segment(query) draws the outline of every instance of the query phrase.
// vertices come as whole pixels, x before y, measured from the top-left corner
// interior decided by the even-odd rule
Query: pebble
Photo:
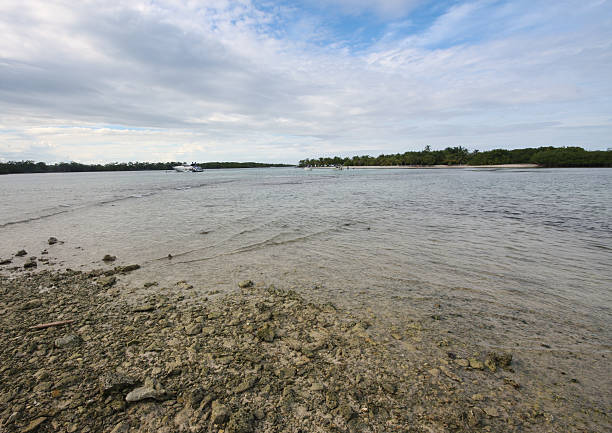
[[[144,386],[135,389],[128,393],[125,399],[128,402],[136,402],[148,399],[160,400],[166,393],[162,390],[158,390],[148,387]]]
[[[110,433],[126,433],[128,432],[130,427],[128,422],[122,421],[117,424]]]
[[[486,407],[483,409],[486,414],[491,417],[498,417],[499,415],[498,411],[496,408],[492,407]]]
[[[212,404],[211,421],[212,423],[220,426],[225,424],[229,418],[230,412],[228,408],[223,404],[216,399]]]
[[[478,369],[480,370],[484,369],[484,365],[482,361],[478,360],[475,358],[470,358],[469,361],[469,366],[474,369]]]
[[[459,359],[454,360],[455,363],[463,367],[469,367],[470,363],[467,359],[457,358]]]
[[[81,340],[77,335],[73,334],[68,334],[68,335],[55,339],[54,343],[55,347],[60,348],[61,348],[78,345],[81,341]]]
[[[24,269],[32,268],[37,267],[37,262],[35,261],[28,261],[23,265]]]
[[[395,385],[389,382],[384,382],[382,383],[382,387],[387,393],[392,394],[396,393],[396,389]]]
[[[194,323],[187,325],[185,328],[185,333],[190,336],[196,335],[201,333],[202,329],[202,325],[198,323]]]
[[[135,270],[140,269],[140,265],[136,264],[131,264],[133,265],[129,265],[121,267],[117,267],[116,270],[119,272],[125,273],[130,272]]]
[[[253,287],[254,284],[253,281],[249,280],[246,280],[239,282],[238,286],[240,287],[238,288],[248,288]]]
[[[269,342],[273,342],[273,341],[275,337],[275,331],[273,327],[266,323],[266,324],[259,328],[256,334],[258,338],[262,341]]]
[[[98,280],[98,284],[103,287],[110,287],[114,285],[116,281],[116,277],[112,276],[109,276],[105,277],[100,277]]]
[[[134,385],[138,382],[135,378],[119,373],[110,373],[102,375],[99,379],[99,385],[101,393],[105,395],[121,391]]]
[[[22,433],[26,433],[34,431],[42,424],[47,420],[47,417],[38,417],[30,422],[26,428],[22,430]]]
[[[53,245],[57,243],[58,241],[59,240],[55,237],[50,237],[48,240],[48,244],[51,245]]]

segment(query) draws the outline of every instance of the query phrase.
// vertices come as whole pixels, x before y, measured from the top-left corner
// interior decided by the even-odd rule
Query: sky
[[[73,161],[96,164],[117,161],[249,161],[294,163],[306,157],[372,155],[460,145],[472,149],[578,145],[590,150],[612,148],[612,0],[429,1],[425,0],[151,0],[147,1],[79,0],[1,0],[0,11],[0,160]]]

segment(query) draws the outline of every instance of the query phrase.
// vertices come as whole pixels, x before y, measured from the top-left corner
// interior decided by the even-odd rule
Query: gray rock
[[[68,334],[68,335],[55,339],[54,343],[55,347],[59,348],[63,348],[78,345],[81,341],[80,337],[74,334]]]
[[[52,388],[53,384],[51,382],[45,381],[47,382],[42,382],[36,385],[33,390],[35,391],[33,392],[39,392],[39,393],[48,391]]]
[[[497,367],[501,367],[505,369],[509,368],[512,362],[512,358],[513,358],[512,354],[504,353],[503,352],[499,353],[494,352],[490,352],[487,356],[484,364],[493,372],[497,371]]]
[[[230,420],[225,431],[228,433],[251,433],[253,430],[254,415],[250,412],[242,408],[230,416]]]
[[[8,259],[0,259],[0,265],[4,265],[11,264],[12,262],[12,260]]]
[[[474,369],[478,369],[480,370],[484,369],[484,365],[483,362],[475,358],[470,358],[469,361],[469,366]]]
[[[342,404],[338,409],[338,414],[347,422],[351,420],[352,418],[356,416],[356,414],[351,407],[347,404]]]
[[[382,385],[383,390],[390,394],[394,394],[396,392],[396,388],[395,385],[389,382],[383,382]]]
[[[58,243],[58,239],[54,237],[50,237],[48,240],[48,244],[50,245],[54,245],[54,244]]]
[[[326,394],[325,401],[326,406],[331,410],[331,409],[335,409],[338,405],[339,404],[338,397],[336,393],[330,391]]]
[[[234,393],[238,394],[246,391],[253,387],[257,381],[257,377],[253,376],[248,378],[247,378],[242,382],[234,389]]]
[[[14,255],[17,257],[22,257],[26,255],[27,255],[27,251],[23,249],[21,250],[20,250]]]
[[[194,323],[187,325],[185,328],[185,332],[186,334],[191,336],[196,335],[201,333],[202,329],[202,325],[198,323]]]
[[[470,363],[467,359],[459,358],[457,358],[454,362],[459,365],[463,367],[469,367]]]
[[[116,260],[116,256],[113,256],[109,254],[106,254],[103,258],[102,260],[105,262],[111,262]]]
[[[42,424],[49,418],[46,417],[38,417],[30,422],[22,431],[22,433],[28,433],[36,430]]]
[[[130,427],[128,422],[124,421],[122,421],[117,424],[110,433],[126,433],[128,432]]]
[[[157,390],[150,387],[144,386],[135,389],[128,393],[126,397],[126,402],[136,402],[149,399],[162,400],[165,395],[165,391],[161,390]]]
[[[112,276],[109,276],[105,277],[100,277],[98,280],[98,284],[103,287],[110,287],[114,285],[116,281],[116,277]]]
[[[35,261],[31,261],[31,260],[27,262],[22,266],[26,269],[30,268],[34,268],[37,267],[37,262]]]
[[[55,384],[55,388],[62,388],[69,387],[78,383],[83,379],[79,376],[75,375],[65,375]]]
[[[230,412],[228,408],[217,400],[212,402],[211,420],[212,424],[220,425],[224,425],[230,417]]]
[[[249,288],[254,286],[254,285],[253,281],[249,280],[246,280],[239,282],[238,286],[240,287],[238,288]]]
[[[136,270],[140,268],[140,265],[136,264],[132,264],[132,265],[123,266],[119,266],[114,268],[116,272],[126,273],[129,272]]]
[[[122,391],[124,389],[131,387],[137,383],[137,381],[135,378],[119,373],[113,373],[109,374],[105,374],[99,378],[100,391],[104,395]]]
[[[258,329],[256,334],[258,338],[262,341],[271,342],[273,341],[276,335],[275,331],[273,327],[266,323],[266,324],[261,327]]]
[[[133,310],[133,312],[146,312],[153,311],[155,308],[155,306],[151,304],[146,304],[135,307]]]
[[[486,414],[491,417],[498,417],[499,415],[499,414],[498,410],[494,407],[486,407],[483,409]]]

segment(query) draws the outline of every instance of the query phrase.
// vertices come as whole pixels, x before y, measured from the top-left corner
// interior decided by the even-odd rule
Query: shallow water
[[[434,308],[443,308],[447,321],[435,326],[483,348],[503,347],[527,353],[544,351],[563,360],[541,357],[532,368],[547,369],[554,362],[581,374],[583,388],[576,390],[610,405],[609,359],[612,337],[612,169],[412,170],[305,170],[291,169],[210,170],[203,173],[137,172],[55,174],[0,176],[0,234],[3,259],[21,248],[36,256],[46,247],[59,267],[86,268],[102,266],[101,258],[108,253],[118,256],[118,262],[143,264],[143,270],[130,277],[133,284],[154,280],[166,285],[184,279],[202,289],[231,289],[244,278],[280,285],[313,288],[323,297],[356,308],[367,308],[392,322],[413,315],[427,317]],[[62,240],[65,244],[45,245],[49,235]],[[588,357],[590,372],[582,371]]]

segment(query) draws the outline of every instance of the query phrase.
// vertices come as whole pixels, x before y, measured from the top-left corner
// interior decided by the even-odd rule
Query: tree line
[[[120,163],[116,162],[105,164],[83,164],[75,162],[64,162],[49,164],[28,160],[26,161],[18,161],[0,162],[0,174],[33,173],[81,172],[123,171],[162,170],[172,170],[174,166],[182,165],[182,162],[159,162],[155,163],[145,162],[134,162]],[[286,167],[291,165],[281,164],[274,164],[251,162],[208,162],[204,163],[193,163],[205,169],[237,168],[276,167]]]
[[[580,147],[547,147],[516,149],[496,149],[488,151],[469,151],[463,146],[449,147],[442,150],[431,150],[430,146],[426,146],[424,150],[386,155],[382,154],[376,157],[367,155],[342,158],[338,157],[325,157],[300,160],[299,167],[314,166],[406,166],[461,165],[489,165],[530,163],[539,165],[543,167],[612,167],[612,150],[602,151],[588,151]]]

